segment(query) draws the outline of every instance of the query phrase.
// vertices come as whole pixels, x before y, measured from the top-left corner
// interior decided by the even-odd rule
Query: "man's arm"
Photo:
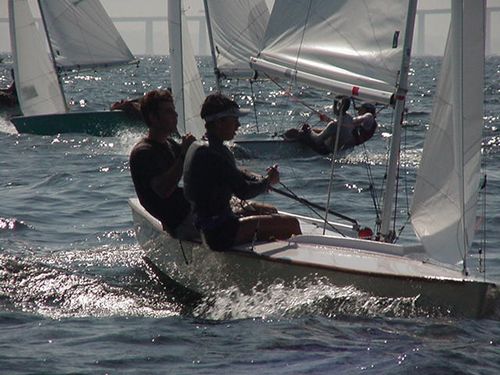
[[[151,183],[151,187],[156,194],[163,198],[169,198],[178,186],[178,184],[182,176],[183,170],[183,164],[184,158],[182,154],[180,154],[175,158],[171,167],[161,174],[152,178]]]

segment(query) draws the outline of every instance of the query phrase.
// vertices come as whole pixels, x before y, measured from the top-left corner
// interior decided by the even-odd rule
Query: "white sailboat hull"
[[[221,288],[236,286],[244,293],[249,293],[257,284],[264,287],[278,280],[297,285],[310,283],[320,277],[337,286],[352,286],[376,296],[393,298],[402,297],[416,298],[416,308],[422,308],[423,313],[440,313],[472,317],[480,317],[493,313],[497,292],[496,284],[464,276],[461,272],[423,261],[425,255],[419,246],[401,246],[341,236],[332,232],[325,236],[321,235],[323,229],[314,224],[314,219],[300,218],[303,230],[312,234],[298,236],[289,241],[279,241],[236,247],[228,252],[213,252],[199,242],[178,241],[162,230],[161,224],[144,210],[135,198],[129,202],[132,209],[134,224],[138,241],[145,251],[147,257],[160,271],[187,288],[205,294]],[[346,225],[345,233],[353,235]]]

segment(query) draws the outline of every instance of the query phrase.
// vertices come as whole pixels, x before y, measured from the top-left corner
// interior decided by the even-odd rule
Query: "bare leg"
[[[257,240],[287,239],[294,235],[302,234],[299,222],[296,218],[279,214],[273,215],[257,215],[244,217],[239,219],[240,225],[235,240],[235,244],[250,243],[256,236]]]
[[[243,201],[236,197],[232,197],[230,203],[233,211],[236,215],[244,217],[246,216],[261,215],[271,215],[277,213],[277,209],[273,206],[269,204],[253,201]]]

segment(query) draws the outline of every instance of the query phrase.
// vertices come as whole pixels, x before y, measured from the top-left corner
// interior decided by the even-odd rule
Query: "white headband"
[[[242,109],[235,107],[231,107],[231,108],[224,111],[209,115],[208,115],[203,119],[207,122],[211,122],[221,118],[228,117],[242,117],[247,115],[250,111],[249,109]]]

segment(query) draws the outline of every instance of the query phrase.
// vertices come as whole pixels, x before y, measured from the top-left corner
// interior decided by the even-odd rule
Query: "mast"
[[[215,48],[212,29],[212,25],[210,15],[208,3],[209,0],[204,0],[205,14],[209,40],[211,53],[213,64],[213,68],[216,79],[216,87],[217,91],[221,92],[220,81],[220,73],[217,64],[216,50]]]
[[[37,4],[41,15],[42,23],[46,38],[49,47],[51,60],[52,64],[57,75],[57,80],[61,97],[62,97],[66,113],[68,110],[68,108],[64,92],[62,85],[61,79],[58,73],[58,68],[56,64],[55,57],[52,44],[50,38],[50,36],[47,29],[43,8],[40,3],[41,0],[38,0]]]
[[[16,28],[14,22],[14,9],[13,0],[8,0],[9,27],[10,36],[11,50],[14,62],[13,66],[14,68],[14,82],[18,81],[19,74],[18,71],[18,67],[17,58],[14,57],[17,56],[16,31]],[[19,87],[19,81],[15,84]]]
[[[393,120],[393,130],[387,177],[387,182],[383,202],[383,206],[380,233],[382,241],[391,242],[393,237],[393,233],[391,233],[389,228],[390,224],[397,176],[397,171],[399,164],[399,156],[402,126],[402,116],[404,109],[406,95],[408,88],[408,76],[411,54],[411,50],[416,12],[417,0],[409,0],[408,9],[402,59],[399,82],[395,97],[396,102]]]
[[[184,82],[183,51],[182,9],[181,0],[168,0],[168,21],[170,62],[171,66],[171,76],[172,92],[175,99],[175,106],[179,118],[178,120],[182,127],[185,134],[186,130],[185,101]]]

